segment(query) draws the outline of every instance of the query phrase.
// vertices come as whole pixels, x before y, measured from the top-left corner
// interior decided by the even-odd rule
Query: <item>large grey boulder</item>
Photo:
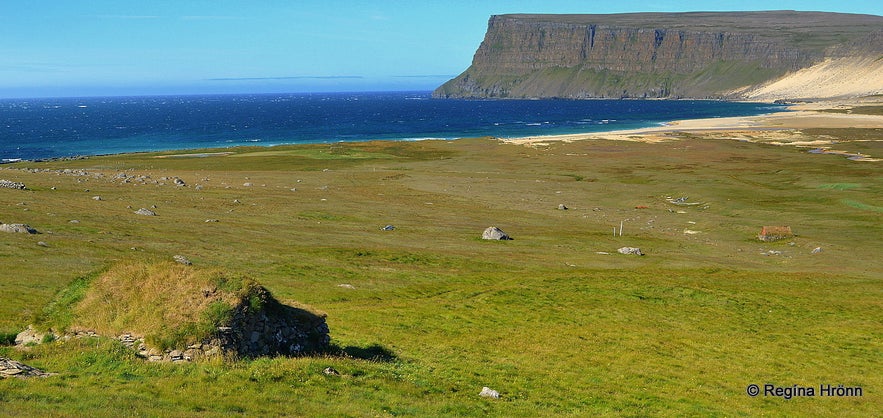
[[[644,255],[640,249],[641,248],[631,247],[623,247],[618,249],[618,253],[629,255],[629,254],[642,256]]]
[[[508,235],[498,228],[493,226],[484,230],[482,234],[482,239],[489,240],[511,240],[512,238]]]

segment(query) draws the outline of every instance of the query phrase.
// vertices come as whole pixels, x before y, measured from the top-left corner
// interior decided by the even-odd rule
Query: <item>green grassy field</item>
[[[41,233],[0,235],[0,337],[0,354],[56,374],[45,379],[0,379],[0,415],[49,416],[266,416],[874,416],[883,404],[883,270],[878,255],[883,228],[883,173],[879,162],[857,162],[833,155],[814,155],[797,148],[687,137],[662,143],[587,141],[530,148],[483,139],[292,146],[200,151],[229,153],[182,158],[170,153],[138,154],[1,166],[0,178],[26,183],[28,191],[0,189],[0,222],[29,224]],[[179,253],[200,266],[255,278],[281,300],[297,301],[326,313],[335,351],[327,356],[170,364],[147,363],[114,341],[99,339],[58,341],[22,351],[8,345],[9,336],[25,328],[59,292],[73,281],[123,261],[167,260]],[[748,397],[748,384],[815,387],[825,384],[863,387],[862,397]],[[789,225],[797,236],[792,239],[765,244],[755,239],[763,225]],[[479,239],[487,226],[498,226],[515,239],[498,243]],[[500,400],[479,398],[483,385],[500,391]],[[641,247],[644,257],[617,254],[622,246]],[[155,218],[132,213],[141,207],[154,209]],[[877,131],[849,132],[874,140]],[[670,204],[669,199],[687,196],[686,205]],[[341,376],[323,375],[325,367],[334,367]],[[171,177],[181,177],[188,186],[174,186]],[[612,234],[623,223],[622,237]]]

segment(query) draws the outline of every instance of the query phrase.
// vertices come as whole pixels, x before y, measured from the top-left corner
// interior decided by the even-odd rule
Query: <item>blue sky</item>
[[[694,1],[686,0],[620,1],[490,0],[402,1],[150,0],[0,0],[0,97],[20,97],[271,92],[402,90],[429,90],[466,69],[482,39],[490,15],[508,13],[618,13],[648,11],[707,11],[796,9],[883,15],[883,1],[754,1]]]

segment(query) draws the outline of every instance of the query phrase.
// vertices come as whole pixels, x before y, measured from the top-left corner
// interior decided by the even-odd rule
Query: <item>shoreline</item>
[[[666,122],[661,126],[634,129],[573,134],[533,136],[514,138],[498,138],[503,143],[531,146],[548,145],[549,142],[569,142],[587,140],[614,140],[652,143],[671,140],[678,134],[691,133],[721,134],[732,133],[789,131],[798,131],[802,129],[821,128],[835,129],[840,128],[883,128],[883,115],[825,112],[831,110],[846,110],[863,105],[883,105],[883,96],[870,98],[837,100],[789,104],[786,111],[774,112],[760,115],[716,118],[676,120]],[[808,143],[796,141],[789,141],[789,145],[828,145],[832,142],[820,142]]]
[[[861,98],[787,103],[784,111],[776,111],[759,115],[694,119],[670,120],[659,125],[640,128],[578,133],[541,135],[518,137],[491,137],[502,143],[529,146],[546,146],[553,142],[569,142],[589,140],[608,140],[653,143],[675,140],[682,134],[701,133],[712,139],[730,136],[730,139],[779,145],[789,145],[816,148],[818,154],[840,154],[856,160],[867,161],[879,161],[866,155],[828,149],[838,141],[814,140],[810,141],[793,138],[801,129],[820,128],[834,129],[843,128],[883,128],[883,115],[875,115],[852,113],[834,113],[829,110],[847,111],[858,106],[883,106],[883,96]],[[30,159],[5,159],[0,162],[0,166],[25,162],[38,162],[72,160],[104,156],[170,152],[177,154],[163,155],[156,158],[171,158],[221,156],[231,154],[231,149],[253,145],[234,145],[226,147],[188,148],[109,153]],[[393,139],[407,142],[436,139],[448,141],[468,138],[470,137],[450,138]],[[255,145],[267,147],[297,145],[293,144]],[[789,132],[793,134],[772,135],[777,131]],[[379,138],[368,140],[364,142],[391,140]],[[321,141],[315,143],[332,143],[349,141]]]

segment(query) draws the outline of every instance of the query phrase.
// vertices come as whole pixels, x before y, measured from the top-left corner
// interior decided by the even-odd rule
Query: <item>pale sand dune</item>
[[[750,100],[770,101],[785,98],[805,98],[822,99],[869,96],[883,94],[883,57],[876,58],[846,57],[847,58],[828,59],[823,62],[787,75],[767,85],[753,89],[747,89],[740,92],[745,97]]]

